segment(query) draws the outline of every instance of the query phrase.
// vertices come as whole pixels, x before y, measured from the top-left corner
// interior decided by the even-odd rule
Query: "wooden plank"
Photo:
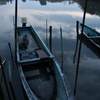
[[[35,51],[40,58],[48,58],[49,56],[41,49],[36,49]]]
[[[29,52],[25,51],[24,51],[20,53],[21,55],[21,60],[31,59],[30,58]]]

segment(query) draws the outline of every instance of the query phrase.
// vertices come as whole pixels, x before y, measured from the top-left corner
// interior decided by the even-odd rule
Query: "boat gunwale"
[[[90,38],[86,33],[86,32],[83,31],[83,35],[96,46],[99,48],[100,48],[100,46],[93,41],[91,36]],[[100,33],[93,29],[85,25],[84,24],[84,29],[86,27],[90,29],[90,30],[95,32],[99,34],[100,34]],[[78,20],[78,28],[81,30],[80,28],[81,24]],[[81,34],[82,33],[78,34],[81,35]],[[99,37],[100,39],[100,36]]]
[[[23,85],[23,89],[24,88],[27,95],[29,99],[30,100],[34,100],[35,97],[35,100],[40,100],[38,99],[37,98],[33,93],[30,87],[29,86],[28,82],[27,82],[24,74],[22,68],[20,64],[19,63],[18,68],[20,74],[20,78],[22,82]]]

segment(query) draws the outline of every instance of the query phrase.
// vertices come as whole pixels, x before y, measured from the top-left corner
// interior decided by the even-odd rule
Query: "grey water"
[[[76,42],[76,22],[77,20],[81,22],[82,22],[83,18],[83,14],[85,2],[85,0],[22,0],[18,1],[18,26],[21,26],[21,17],[27,17],[28,22],[27,25],[32,25],[36,30],[47,45],[49,47],[49,26],[52,26],[52,34],[53,32],[52,41],[52,52],[59,64],[61,65],[61,55],[60,34],[60,28],[62,28],[63,44],[64,55],[63,62],[63,70],[72,88],[73,91],[74,89],[75,76],[76,70],[76,68],[77,58],[75,64],[73,64],[73,58],[75,50]],[[100,62],[98,57],[88,48],[83,44],[82,43],[82,47],[81,56],[79,70],[78,82],[77,86],[76,97],[77,100],[100,100],[100,71]],[[15,13],[15,0],[0,0],[0,54],[2,58],[2,60],[7,59],[5,68],[5,72],[7,77],[8,82],[9,81],[8,62],[9,60],[11,63],[11,67],[12,65],[10,51],[9,52],[8,42],[10,42],[14,57],[14,18],[13,20]],[[88,0],[86,17],[85,22],[85,24],[96,30],[100,33],[100,0],[95,1],[93,0]],[[12,66],[11,70],[12,70],[12,80],[14,91],[16,95],[17,100],[25,100],[24,94],[21,85],[18,73],[16,66],[14,71]],[[4,94],[7,100],[9,100],[8,97],[7,93],[5,91],[5,87],[3,79],[2,81],[2,85],[4,88],[3,90],[5,94]],[[46,18],[48,23],[47,24],[48,28],[47,33],[47,39],[48,41],[46,41]],[[1,69],[0,71],[0,76],[1,74]]]

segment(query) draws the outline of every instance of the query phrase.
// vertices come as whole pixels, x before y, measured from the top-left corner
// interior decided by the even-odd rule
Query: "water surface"
[[[72,88],[73,89],[74,89],[74,85],[76,68],[76,64],[77,63],[73,64],[73,57],[75,49],[76,41],[76,22],[77,20],[81,22],[82,22],[83,18],[83,11],[85,2],[82,0],[42,0],[32,1],[24,0],[20,1],[18,0],[18,26],[21,26],[21,17],[27,17],[28,23],[27,25],[32,25],[36,30],[42,38],[49,48],[49,41],[46,42],[46,18],[48,22],[47,26],[49,30],[49,26],[52,26],[53,31],[52,29],[53,36],[52,40],[53,46],[53,51],[52,49],[53,54],[56,58],[59,64],[61,65],[61,55],[60,36],[60,28],[62,28],[63,38],[64,59],[63,68],[67,78]],[[76,97],[77,100],[99,100],[100,98],[100,94],[99,96],[100,90],[100,79],[99,81],[100,73],[100,62],[98,57],[88,48],[83,44],[82,47],[80,63],[79,73],[77,90]],[[13,18],[15,10],[15,1],[7,0],[8,1],[3,0],[1,1],[0,2],[0,55],[2,56],[2,60],[6,58],[8,60],[6,61],[11,61],[11,58],[8,46],[8,42],[10,42],[12,47],[13,54],[14,56],[14,23]],[[100,13],[100,9],[99,11],[100,5],[100,0],[96,1],[92,0],[88,0],[88,7],[87,11],[85,24],[96,30],[100,31],[100,17],[99,19]],[[19,90],[21,87],[17,71],[13,71],[13,80],[16,96],[18,100],[22,100],[24,98],[23,95],[22,97],[23,93],[21,90],[19,94]],[[6,65],[5,71],[8,76],[8,68]],[[49,39],[49,31],[48,29],[47,36]],[[9,76],[8,79],[9,81]],[[15,87],[20,87],[18,88]]]

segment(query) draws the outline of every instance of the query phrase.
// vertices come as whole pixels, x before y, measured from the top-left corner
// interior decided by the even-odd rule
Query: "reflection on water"
[[[53,53],[55,56],[59,64],[60,64],[61,60],[60,38],[60,27],[62,27],[63,32],[63,37],[64,57],[64,72],[66,75],[73,89],[74,87],[75,72],[76,64],[73,64],[73,58],[76,42],[76,22],[77,20],[81,22],[82,22],[84,4],[84,0],[45,0],[41,3],[42,0],[40,0],[40,2],[32,0],[32,1],[25,0],[21,1],[18,0],[19,4],[18,9],[18,26],[21,26],[21,17],[27,17],[28,21],[28,25],[32,24],[36,30],[45,42],[46,38],[46,18],[48,21],[48,27],[52,25],[53,31],[52,29],[53,35],[53,41],[52,39],[53,45]],[[100,83],[99,78],[100,74],[100,66],[99,68],[100,63],[99,58],[88,48],[83,44],[82,49],[80,65],[78,83],[76,98],[78,100],[99,100],[100,98],[99,91],[100,93]],[[13,27],[14,5],[15,1],[9,0],[4,0],[0,1],[0,12],[0,54],[2,57],[2,59],[7,58],[8,62],[10,60],[11,62],[9,50],[7,43],[10,42],[12,46],[12,50],[14,55],[14,32]],[[92,28],[96,29],[100,32],[100,22],[99,13],[100,13],[98,4],[99,5],[98,1],[91,0],[87,0],[89,1],[88,6],[86,20],[86,24],[90,26]],[[23,94],[20,83],[17,71],[13,71],[13,79],[14,87],[17,99],[20,100],[24,100]],[[6,66],[5,70],[8,76],[8,70]],[[1,4],[5,3],[8,5],[3,5]],[[49,30],[48,32],[48,39],[49,37]],[[42,4],[46,6],[41,6]],[[18,95],[21,94],[21,96]],[[95,15],[90,15],[93,14]],[[18,90],[20,89],[21,91]]]

